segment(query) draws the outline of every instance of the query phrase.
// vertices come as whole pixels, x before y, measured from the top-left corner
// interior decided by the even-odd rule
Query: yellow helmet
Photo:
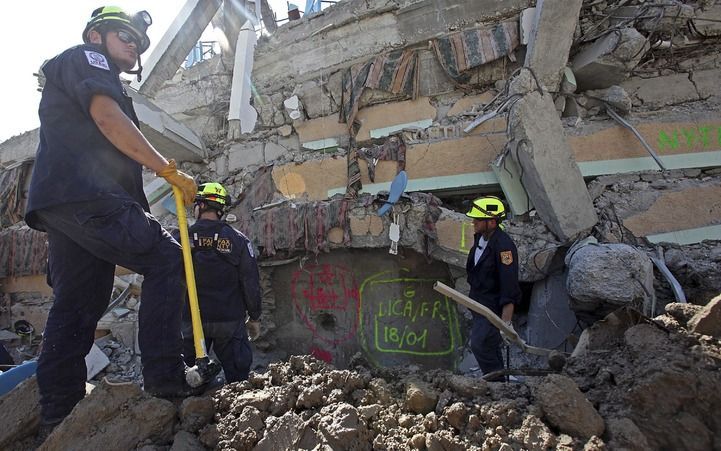
[[[147,11],[140,11],[131,15],[127,14],[122,8],[115,6],[106,6],[95,9],[91,14],[91,18],[87,23],[82,36],[84,43],[88,43],[88,32],[93,29],[106,26],[110,29],[114,29],[121,28],[128,31],[136,38],[138,47],[137,49],[138,55],[142,54],[148,49],[150,42],[147,33],[147,29],[152,23],[152,19],[150,15]]]
[[[195,202],[206,202],[211,206],[215,206],[212,204],[218,204],[221,209],[229,205],[230,203],[230,197],[227,193],[226,189],[219,183],[215,182],[209,182],[198,185],[198,191],[195,198]]]
[[[498,197],[492,196],[484,196],[473,200],[471,208],[466,214],[466,216],[476,219],[496,219],[500,222],[506,218],[506,210],[504,204]]]

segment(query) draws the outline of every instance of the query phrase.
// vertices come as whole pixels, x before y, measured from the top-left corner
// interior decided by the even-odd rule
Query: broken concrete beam
[[[537,0],[535,24],[526,52],[525,66],[531,68],[544,86],[551,91],[557,91],[562,75],[567,63],[569,51],[573,41],[574,32],[578,21],[582,0]]]
[[[626,28],[607,34],[585,47],[574,57],[571,65],[578,83],[579,90],[600,89],[619,84],[627,78],[631,70],[636,67],[648,48],[648,43],[646,38],[633,28]]]
[[[570,147],[565,138],[563,128],[556,112],[552,97],[548,94],[542,96],[537,92],[529,92],[518,101],[509,119],[518,151],[510,153],[524,171],[524,185],[540,216],[551,231],[562,241],[568,240],[589,229],[598,221],[593,204]]]
[[[17,386],[11,391],[4,396],[0,398],[0,433],[0,449],[7,449],[12,445],[35,433],[40,422],[40,416],[39,395],[36,376],[33,376]]]
[[[140,122],[140,129],[151,144],[163,155],[168,158],[174,158],[179,161],[202,161],[206,156],[205,148],[201,140],[190,128],[179,122],[157,106],[145,96],[132,89],[127,89],[128,93],[132,99],[136,113]]]
[[[407,45],[428,40],[447,32],[459,24],[479,23],[496,21],[500,17],[509,17],[518,13],[529,6],[531,2],[527,0],[505,0],[501,2],[494,0],[423,0],[419,1],[407,2],[397,12],[399,35]]]
[[[222,0],[188,0],[158,43],[145,63],[142,82],[134,81],[130,85],[142,94],[152,97],[164,82],[172,78],[202,34],[222,3]]]

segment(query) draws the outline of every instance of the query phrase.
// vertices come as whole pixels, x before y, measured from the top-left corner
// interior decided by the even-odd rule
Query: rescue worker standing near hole
[[[521,301],[521,294],[518,278],[519,271],[517,249],[510,236],[501,229],[500,224],[506,217],[506,211],[503,202],[495,196],[484,196],[474,200],[470,209],[465,215],[473,219],[474,237],[474,244],[469,253],[466,266],[470,288],[469,297],[488,308],[510,325],[515,307]],[[472,312],[473,320],[470,340],[472,351],[484,375],[503,368],[502,348],[503,340],[498,329],[480,314]]]
[[[192,251],[193,266],[206,348],[208,352],[213,349],[221,363],[227,383],[247,380],[252,362],[252,352],[249,339],[255,340],[260,334],[261,299],[259,273],[251,242],[240,232],[221,219],[232,201],[225,188],[219,183],[212,182],[199,185],[192,213],[197,221],[188,230]],[[187,365],[194,366],[195,354],[190,313],[187,301],[183,318],[184,359]]]
[[[92,346],[97,322],[108,305],[113,287],[115,267],[121,265],[144,276],[139,314],[139,346],[141,350],[145,388],[151,394],[169,397],[192,394],[184,379],[181,332],[182,292],[182,260],[180,246],[149,212],[148,202],[144,194],[141,169],[145,166],[181,190],[191,204],[197,186],[190,176],[178,171],[173,160],[168,161],[154,149],[138,129],[138,119],[119,77],[121,72],[138,73],[134,67],[150,44],[146,31],[152,20],[146,11],[130,15],[116,7],[101,7],[94,11],[82,34],[84,44],[70,48],[47,62],[42,68],[46,79],[39,108],[40,140],[31,181],[25,219],[30,227],[46,232],[49,245],[48,280],[53,289],[54,301],[47,320],[37,372],[43,427],[51,427],[60,422],[85,395],[86,368],[84,358]]]

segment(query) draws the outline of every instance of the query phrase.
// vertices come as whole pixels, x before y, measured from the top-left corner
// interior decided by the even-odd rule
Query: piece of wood
[[[436,282],[433,287],[436,291],[452,299],[458,303],[483,316],[504,334],[510,341],[516,344],[526,353],[543,356],[547,356],[553,350],[528,345],[518,334],[513,328],[509,326],[491,310],[467,296],[440,282]]]

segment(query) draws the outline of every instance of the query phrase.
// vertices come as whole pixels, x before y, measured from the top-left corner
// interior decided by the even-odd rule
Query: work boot
[[[35,446],[36,448],[41,446],[51,434],[56,427],[62,422],[64,418],[48,420],[41,420],[35,440]]]

